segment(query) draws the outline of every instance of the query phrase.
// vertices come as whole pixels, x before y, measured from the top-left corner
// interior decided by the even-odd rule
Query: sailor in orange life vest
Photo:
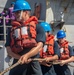
[[[46,39],[44,30],[38,23],[38,21],[36,17],[35,16],[31,16],[30,14],[31,10],[31,8],[28,2],[23,0],[17,0],[15,3],[13,11],[15,15],[16,19],[13,21],[12,22],[12,27],[9,32],[7,37],[6,46],[5,44],[7,51],[8,55],[14,58],[13,64],[15,64],[18,60],[22,62],[20,63],[23,65],[19,65],[14,68],[11,70],[10,71],[9,75],[42,75],[41,69],[40,65],[38,61],[33,61],[29,58],[38,58],[39,56],[39,51],[43,46],[43,45],[45,42],[45,37]]]
[[[51,34],[51,30],[52,30],[50,26],[51,25],[46,22],[41,22],[40,25],[44,28],[46,35],[46,40],[45,44],[43,48],[40,52],[40,56],[41,58],[45,58],[47,60],[43,61],[40,61],[42,71],[43,75],[56,75],[56,73],[55,73],[53,65],[49,64],[47,64],[51,61],[57,60],[60,56],[60,53],[59,48],[57,42],[55,42],[54,35]]]
[[[71,75],[70,71],[67,65],[67,63],[72,62],[74,59],[74,54],[72,49],[65,37],[66,37],[66,33],[62,30],[61,30],[57,32],[57,40],[60,51],[61,57],[60,55],[59,61],[61,62],[60,65],[55,65],[54,67],[57,74],[58,75]]]

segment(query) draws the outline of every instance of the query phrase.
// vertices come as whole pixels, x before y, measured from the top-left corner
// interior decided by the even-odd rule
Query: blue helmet
[[[15,3],[13,11],[14,12],[22,10],[31,10],[31,8],[28,2],[23,0],[17,0]]]
[[[41,22],[40,24],[43,28],[45,32],[49,32],[48,31],[50,32],[52,30],[50,26],[51,25],[45,22]]]
[[[57,37],[58,39],[66,37],[66,35],[64,31],[62,30],[61,30],[57,32]]]

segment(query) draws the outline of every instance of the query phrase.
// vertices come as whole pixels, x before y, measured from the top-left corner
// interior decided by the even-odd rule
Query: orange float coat
[[[53,49],[54,45],[54,36],[53,35],[49,35],[47,39],[46,38],[46,43],[45,44],[47,47],[46,51],[44,51],[44,47],[40,52],[40,55],[42,58],[49,57],[54,55],[54,47]]]
[[[22,51],[24,47],[25,48],[30,48],[31,46],[31,48],[35,46],[36,46],[36,43],[37,45],[35,38],[36,40],[36,33],[37,35],[36,30],[36,26],[38,22],[37,18],[34,16],[33,16],[29,18],[26,22],[22,23],[15,21],[12,22],[11,35],[11,49],[14,53],[18,53]]]
[[[68,43],[69,42],[65,40],[62,44],[59,44],[60,51],[61,55],[60,60],[64,60],[69,58],[70,57],[69,54]]]

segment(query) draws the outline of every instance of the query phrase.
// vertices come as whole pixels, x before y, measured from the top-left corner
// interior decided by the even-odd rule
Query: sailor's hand
[[[47,63],[51,62],[50,61],[50,58],[48,57],[45,58]]]
[[[40,64],[46,66],[50,67],[52,65],[47,63],[48,62],[42,61],[44,62],[40,62]]]
[[[22,56],[21,57],[19,60],[21,63],[22,64],[27,64],[33,60],[29,58],[28,57],[26,54]]]
[[[60,62],[60,66],[63,66],[65,63],[66,65],[65,60],[61,60]]]

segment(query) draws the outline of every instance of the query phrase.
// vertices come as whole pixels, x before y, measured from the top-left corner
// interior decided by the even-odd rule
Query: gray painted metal
[[[33,15],[34,11],[35,7],[34,9],[34,4],[37,3],[41,3],[41,11],[40,20],[45,20],[46,16],[46,0],[32,0],[34,1],[30,0],[26,0],[30,3],[32,9],[31,12],[32,10],[31,14]]]

